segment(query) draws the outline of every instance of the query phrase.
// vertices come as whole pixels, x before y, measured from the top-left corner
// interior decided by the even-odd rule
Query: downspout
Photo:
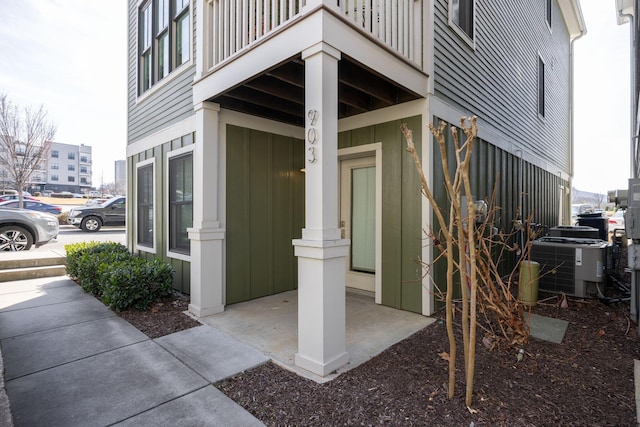
[[[574,176],[574,144],[575,146],[574,136],[575,132],[574,128],[575,124],[574,113],[574,59],[574,42],[583,36],[587,32],[585,31],[580,33],[570,41],[569,62],[570,69],[569,72],[569,116],[570,126],[569,130],[570,152],[569,191],[571,195],[571,200],[573,200],[573,194],[572,179]]]
[[[638,178],[638,171],[636,166],[635,153],[635,147],[638,143],[637,139],[639,134],[636,125],[637,112],[636,111],[636,85],[635,87],[636,81],[635,70],[636,66],[635,31],[635,20],[633,14],[621,13],[619,9],[618,14],[619,18],[628,18],[630,25],[630,99],[630,133],[631,137],[630,146],[630,177],[634,178]]]

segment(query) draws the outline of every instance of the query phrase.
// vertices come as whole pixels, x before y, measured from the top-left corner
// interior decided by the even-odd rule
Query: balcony
[[[338,17],[346,24],[351,25],[372,39],[384,45],[409,61],[420,64],[422,60],[421,50],[422,30],[422,0],[250,0],[239,2],[232,0],[209,0],[206,5],[205,16],[208,21],[207,27],[212,29],[206,37],[208,49],[204,54],[205,69],[210,69],[282,30],[316,11],[321,5]]]
[[[193,87],[194,102],[212,101],[224,108],[304,127],[305,65],[300,53],[321,41],[341,51],[339,66],[339,119],[410,101],[426,96],[428,74],[424,68],[423,22],[426,14],[424,0],[247,0],[240,2],[233,0],[203,0],[204,15],[199,18],[198,44],[199,48],[196,81]]]

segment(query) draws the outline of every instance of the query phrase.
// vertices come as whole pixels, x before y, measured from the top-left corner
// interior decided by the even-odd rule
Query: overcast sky
[[[83,143],[92,146],[94,163],[94,185],[113,181],[114,160],[125,159],[126,135],[126,39],[127,25],[126,0],[0,0],[0,93],[7,93],[14,102],[26,106],[43,104],[58,127],[56,141],[78,145]],[[626,188],[629,175],[630,110],[629,81],[629,25],[617,26],[614,0],[580,0],[588,31],[587,35],[575,42],[575,158],[574,187],[580,190],[605,193],[609,189]]]
[[[85,144],[92,146],[93,168],[93,186],[99,186],[103,178],[105,183],[114,182],[114,160],[125,159],[126,145],[126,74],[127,2],[123,0],[0,0],[0,93],[6,93],[14,103],[24,106],[44,106],[53,122],[58,125],[55,141],[76,145]]]

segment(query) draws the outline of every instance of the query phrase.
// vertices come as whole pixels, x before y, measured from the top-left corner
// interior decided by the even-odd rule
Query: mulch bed
[[[138,311],[132,309],[120,312],[117,314],[152,339],[167,335],[194,327],[203,325],[182,312],[188,311],[189,297],[180,293],[175,293],[170,297],[165,298],[153,305],[149,311]]]
[[[556,304],[535,307],[534,312],[567,320],[570,326],[561,345],[531,338],[525,349],[525,358],[518,363],[515,351],[489,350],[478,344],[476,353],[473,407],[467,408],[464,403],[462,345],[458,350],[455,397],[452,401],[447,398],[448,369],[446,361],[438,354],[450,351],[444,323],[439,321],[394,346],[362,365],[323,385],[310,381],[270,363],[241,374],[216,386],[269,426],[357,425],[422,426],[467,426],[471,425],[510,426],[629,426],[636,425],[633,374],[633,359],[640,358],[637,326],[628,320],[629,303],[606,306],[596,300],[581,301],[569,298],[569,308],[563,310]]]
[[[596,299],[582,300],[568,297],[568,309],[560,308],[559,297],[541,294],[546,303],[533,307],[534,313],[566,320],[570,323],[561,345],[532,338],[523,348],[526,352],[522,361],[517,361],[516,350],[488,350],[479,343],[476,352],[473,405],[467,409],[464,400],[462,345],[458,343],[455,398],[447,399],[448,362],[439,354],[450,351],[444,322],[440,320],[390,348],[371,360],[322,385],[301,377],[270,362],[215,385],[268,426],[336,426],[340,425],[437,426],[545,426],[636,426],[633,366],[633,359],[640,359],[640,350],[637,325],[629,319],[629,302],[606,305]],[[185,314],[189,301],[187,296],[177,294],[158,303],[149,312],[123,311],[119,315],[153,339],[201,324]]]

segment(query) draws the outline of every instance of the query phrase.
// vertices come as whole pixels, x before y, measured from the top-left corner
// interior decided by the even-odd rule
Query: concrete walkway
[[[11,415],[6,397],[0,395],[0,424],[20,426],[53,426],[160,425],[183,426],[201,425],[244,426],[262,425],[258,420],[214,387],[213,383],[268,361],[268,356],[206,325],[152,340],[120,318],[65,276],[3,283],[0,287],[0,344],[4,366],[4,383],[10,404]]]

